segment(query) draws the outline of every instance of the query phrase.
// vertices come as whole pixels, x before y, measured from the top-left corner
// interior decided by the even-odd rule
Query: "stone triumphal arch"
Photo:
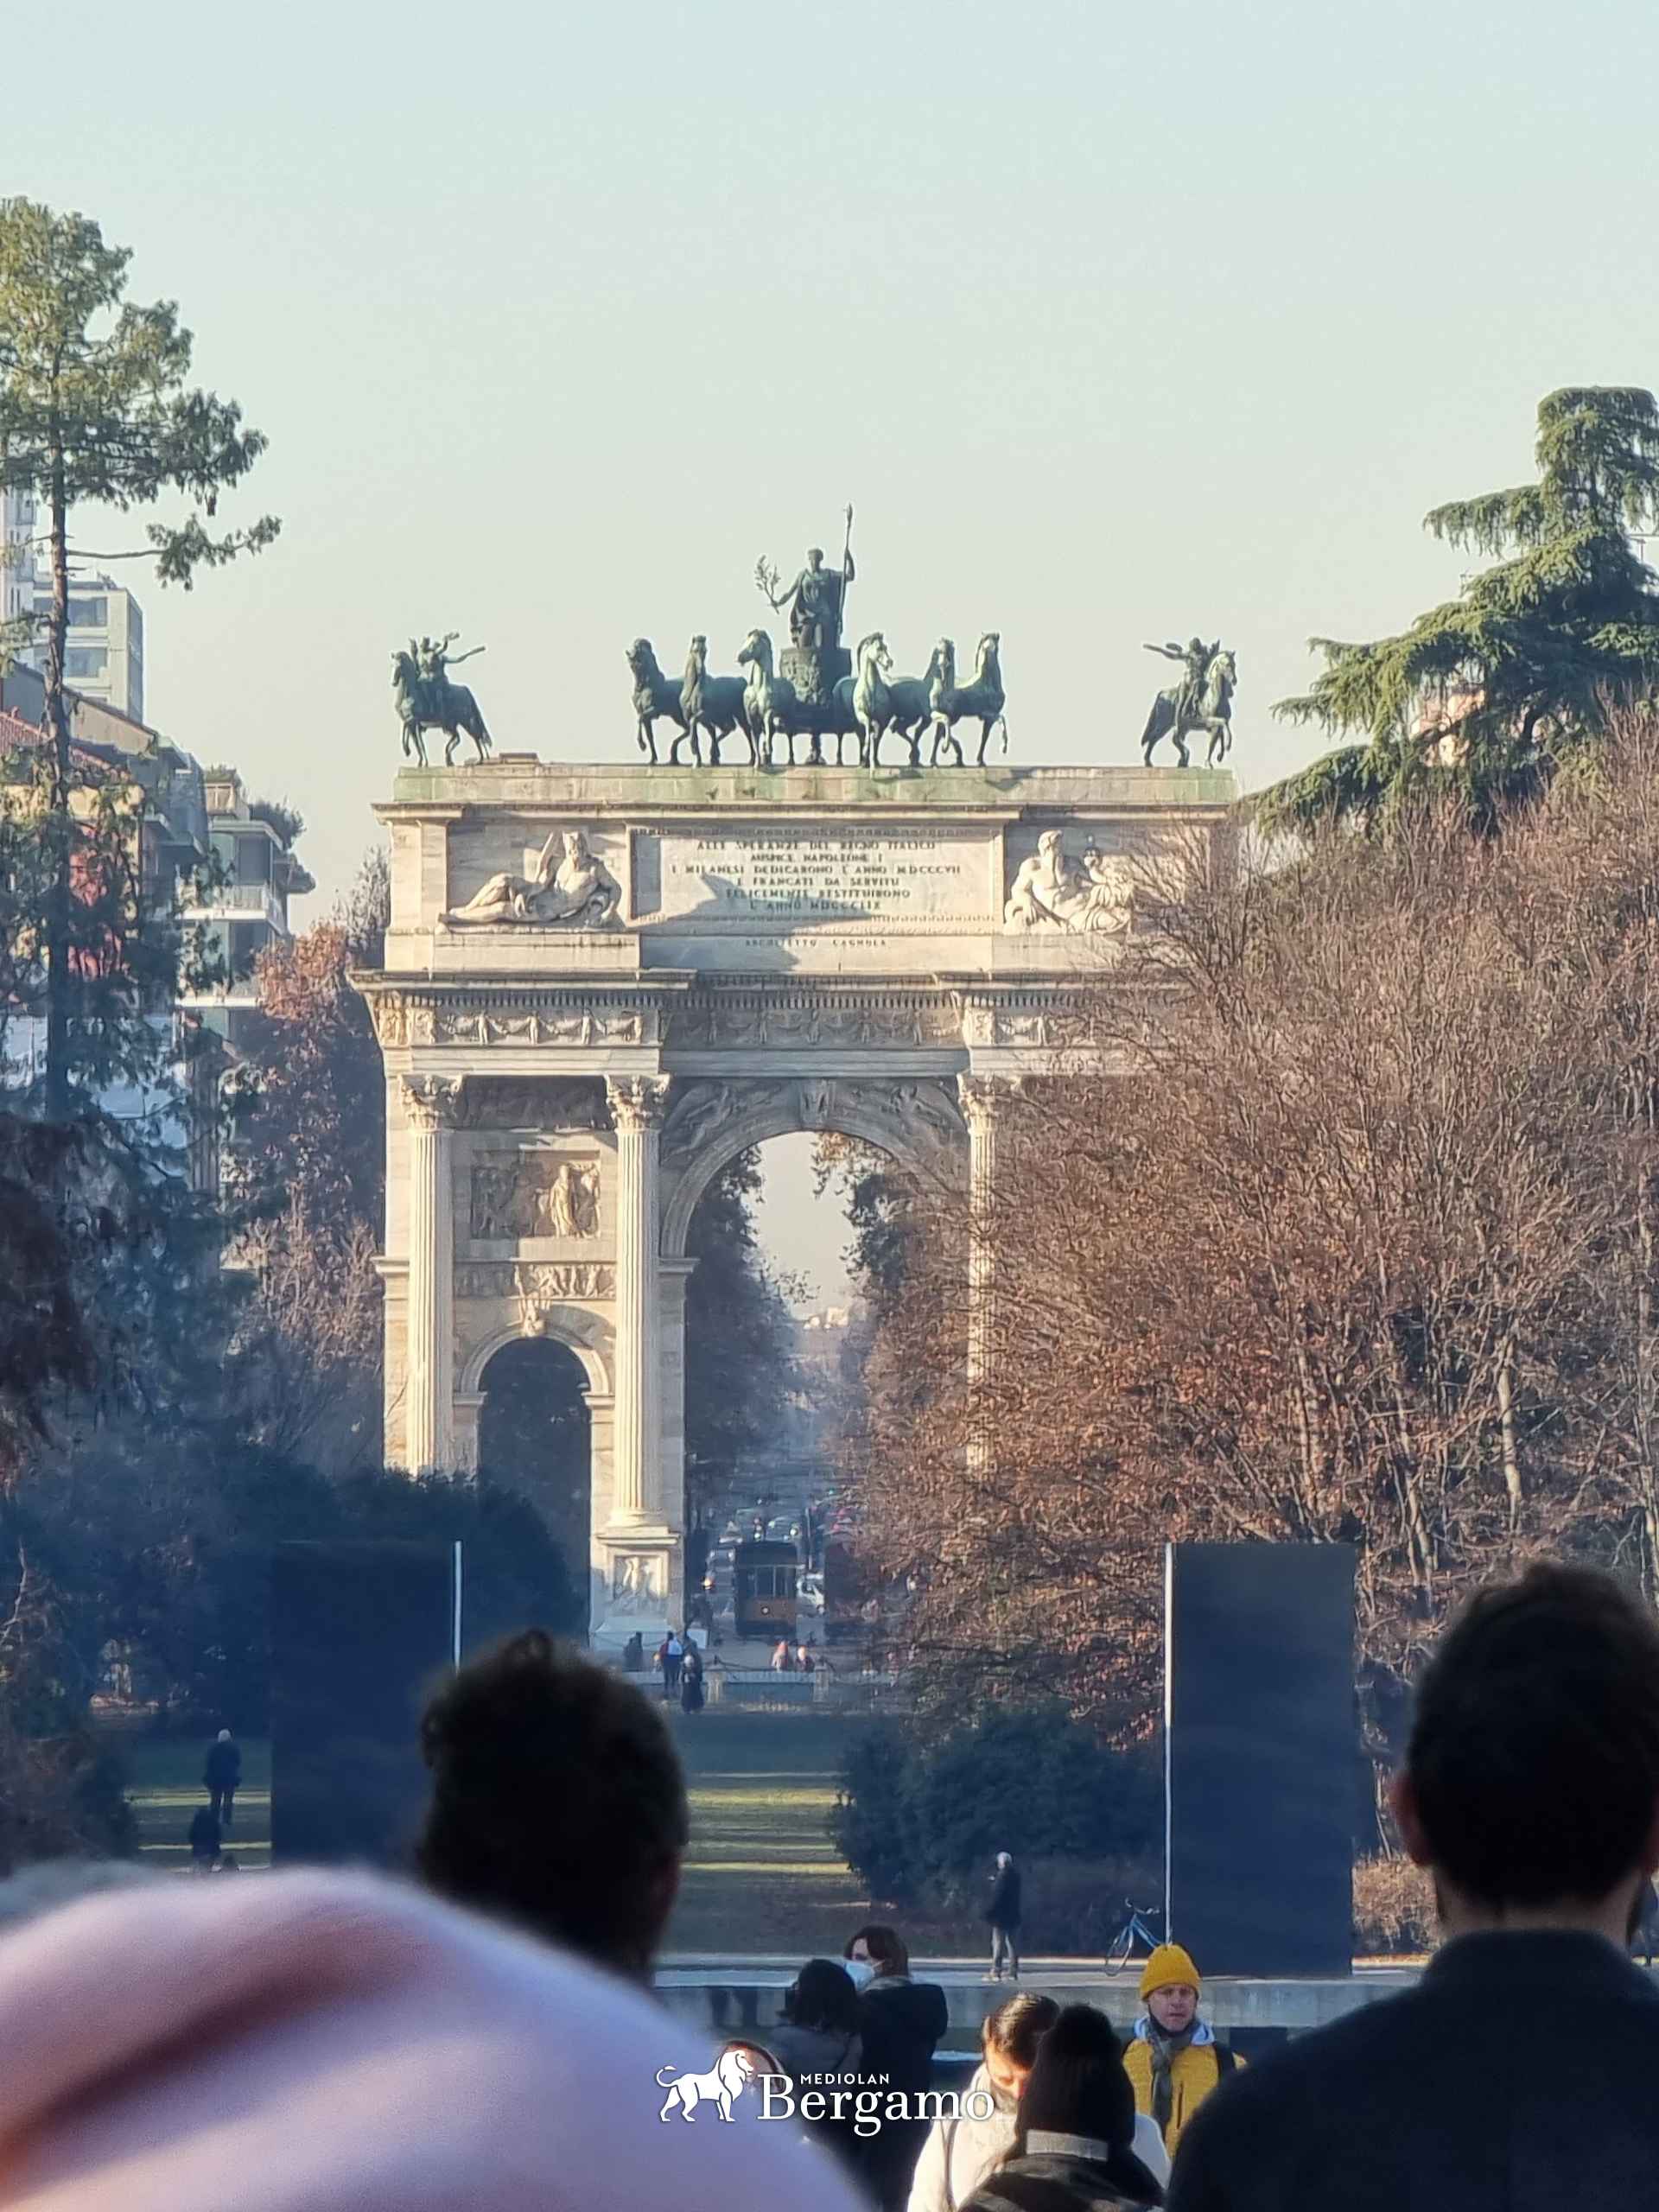
[[[1224,772],[1127,768],[799,772],[553,765],[512,755],[465,768],[405,770],[382,813],[392,843],[392,911],[384,969],[358,979],[372,1008],[387,1077],[385,1433],[388,1459],[416,1470],[475,1465],[486,1368],[501,1346],[527,1336],[554,1338],[582,1364],[591,1438],[590,1620],[599,1640],[654,1635],[682,1610],[685,1236],[697,1198],[727,1160],[780,1133],[831,1129],[870,1141],[916,1175],[982,1194],[990,1183],[1000,1100],[1056,1066],[1068,997],[1109,981],[1113,950],[1136,925],[1137,857],[1185,867],[1224,830],[1234,782]]]

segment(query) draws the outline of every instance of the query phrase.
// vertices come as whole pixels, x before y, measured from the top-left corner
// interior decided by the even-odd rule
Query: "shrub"
[[[1429,1951],[1436,1942],[1436,1919],[1432,1884],[1427,1872],[1402,1857],[1380,1856],[1357,1861],[1353,1869],[1353,1918],[1355,1949],[1361,1955],[1382,1956]]]
[[[902,1903],[976,1898],[995,1852],[1007,1848],[1027,1867],[1125,1859],[1155,1864],[1162,1821],[1156,1761],[1149,1752],[1125,1754],[1106,1750],[1058,1704],[1023,1707],[994,1707],[941,1738],[929,1738],[893,1721],[882,1721],[855,1738],[844,1759],[830,1833],[844,1857],[875,1895]],[[1077,1919],[1076,1883],[1068,1876],[1056,1885],[1054,1916]],[[1104,1910],[1121,1906],[1121,1886]]]
[[[920,1856],[909,1817],[909,1789],[914,1752],[899,1723],[884,1719],[858,1732],[844,1753],[838,1778],[836,1802],[829,1820],[830,1834],[849,1865],[867,1883],[873,1897],[910,1904],[917,1895]]]

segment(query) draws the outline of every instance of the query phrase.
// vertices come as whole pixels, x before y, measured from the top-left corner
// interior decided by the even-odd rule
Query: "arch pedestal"
[[[684,1245],[696,1202],[729,1159],[776,1135],[832,1129],[880,1147],[909,1175],[971,1201],[969,1365],[980,1374],[991,1354],[995,1262],[988,1236],[1000,1106],[1011,1091],[1091,1053],[1088,1009],[1114,988],[1141,898],[1168,897],[1229,851],[1230,775],[1173,770],[821,771],[791,779],[753,772],[556,767],[511,758],[465,769],[404,771],[381,815],[392,837],[392,914],[383,970],[355,978],[372,1008],[387,1074],[386,1458],[412,1467],[475,1468],[483,1370],[494,1350],[518,1335],[551,1336],[582,1361],[591,1423],[590,1632],[613,1647],[638,1630],[649,1648],[683,1613],[684,1312],[695,1286]],[[524,916],[456,918],[491,875],[522,875],[552,830],[579,830],[619,894],[607,927],[584,930]]]

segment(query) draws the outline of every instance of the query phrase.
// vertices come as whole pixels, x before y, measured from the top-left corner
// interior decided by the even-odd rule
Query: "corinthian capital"
[[[997,1075],[961,1074],[957,1077],[958,1097],[970,1135],[982,1135],[989,1132],[1004,1107],[1017,1096],[1021,1087],[1021,1078]]]
[[[399,1077],[404,1117],[409,1126],[426,1132],[457,1125],[462,1116],[465,1079],[427,1075]]]
[[[619,1132],[639,1133],[660,1126],[667,1110],[671,1079],[662,1076],[607,1077],[607,1098],[613,1124]]]

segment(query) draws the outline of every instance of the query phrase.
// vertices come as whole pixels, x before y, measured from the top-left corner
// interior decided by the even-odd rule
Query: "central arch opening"
[[[849,1570],[835,1539],[849,1535],[842,1496],[847,1445],[855,1429],[869,1331],[870,1261],[880,1255],[890,1195],[905,1179],[899,1161],[868,1141],[821,1130],[772,1135],[725,1163],[701,1194],[687,1224],[685,1252],[697,1262],[687,1302],[685,1459],[687,1596],[701,1590],[727,1637],[747,1645],[785,1631],[823,1649],[837,1593],[825,1585]],[[766,1545],[767,1591],[739,1572]],[[760,1596],[793,1603],[760,1605]]]
[[[505,1343],[489,1358],[481,1375],[483,1401],[479,1417],[479,1475],[524,1497],[537,1510],[559,1548],[571,1590],[585,1593],[588,1586],[591,1496],[591,1417],[586,1398],[587,1373],[575,1352],[555,1338],[531,1337]]]

